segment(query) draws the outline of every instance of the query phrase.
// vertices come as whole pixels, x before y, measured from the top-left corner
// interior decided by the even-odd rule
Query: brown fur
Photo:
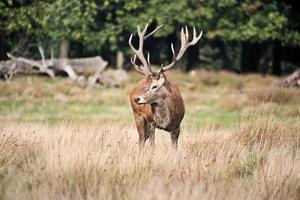
[[[132,108],[134,113],[135,119],[136,124],[139,135],[139,142],[142,147],[148,138],[150,139],[150,144],[154,147],[155,128],[163,129],[171,133],[171,138],[173,147],[177,148],[179,133],[180,135],[180,124],[183,118],[185,111],[184,103],[179,90],[175,83],[170,82],[166,79],[161,89],[154,94],[147,98],[153,98],[154,103],[150,104],[146,104],[140,105],[135,102],[135,98],[146,94],[151,84],[154,79],[158,79],[157,75],[151,75],[153,76],[148,76],[139,82],[130,94],[130,100]]]

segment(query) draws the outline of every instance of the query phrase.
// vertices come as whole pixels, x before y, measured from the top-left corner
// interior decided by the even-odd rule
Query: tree
[[[159,38],[170,41],[169,38],[173,38],[174,33],[179,33],[180,28],[185,25],[190,26],[196,26],[197,30],[201,25],[194,20],[194,16],[197,12],[190,2],[177,0],[171,1],[163,1],[157,0],[143,1],[139,0],[127,1],[124,0],[108,1],[98,4],[100,14],[98,18],[104,20],[104,25],[102,30],[100,31],[101,37],[109,46],[111,51],[119,54],[121,50],[123,52],[129,56],[131,51],[128,51],[128,44],[127,44],[130,33],[136,33],[136,25],[144,26],[148,21],[153,29],[156,25],[164,24],[163,29],[156,34],[151,40],[157,42],[152,42],[151,49],[155,50],[152,55],[154,54],[154,63],[160,64],[160,60],[164,60],[168,63],[168,60],[158,58],[168,58],[163,54],[167,51],[171,55],[170,44],[165,45]],[[179,39],[175,37],[175,41],[171,39],[173,43],[177,44]]]
[[[259,67],[259,61],[264,52],[260,50],[262,45],[266,43],[272,44],[274,42],[278,42],[282,45],[300,45],[299,41],[300,37],[299,32],[290,29],[289,22],[289,14],[291,7],[283,2],[277,1],[245,0],[246,1],[226,0],[209,0],[207,1],[196,1],[203,7],[202,12],[211,13],[207,19],[209,22],[210,20],[209,27],[210,30],[207,35],[211,40],[218,39],[225,42],[236,41],[241,43],[242,52],[241,55],[241,70],[245,72],[256,72]],[[223,63],[224,62],[229,59],[225,55]],[[224,48],[224,44],[220,48]]]
[[[179,34],[180,28],[186,25],[204,31],[203,38],[199,45],[188,50],[187,55],[181,66],[186,62],[185,70],[190,70],[202,63],[205,55],[212,64],[207,66],[217,66],[213,69],[238,70],[242,72],[263,72],[271,71],[275,74],[280,74],[282,70],[281,60],[285,58],[284,48],[289,47],[300,47],[300,15],[292,1],[234,0],[169,0],[165,1],[157,0],[144,1],[140,0],[105,0],[101,1],[93,0],[55,0],[51,1],[43,0],[9,0],[0,2],[0,46],[0,59],[4,58],[7,51],[12,49],[16,46],[26,46],[30,56],[34,57],[38,55],[37,51],[29,47],[33,45],[43,45],[46,53],[52,49],[60,49],[60,57],[92,55],[101,53],[106,59],[110,60],[112,65],[117,64],[122,67],[122,61],[128,61],[131,54],[128,47],[128,39],[131,33],[136,33],[136,25],[145,26],[149,21],[151,29],[160,24],[164,24],[163,29],[153,36],[150,43],[146,41],[146,50],[151,51],[151,63],[158,64],[169,62],[172,56],[169,43],[175,43],[175,51],[179,49],[180,42]],[[26,45],[18,45],[25,37]],[[210,56],[205,50],[212,49]],[[19,48],[21,53],[24,53],[23,49]]]
[[[93,38],[95,33],[90,31],[92,29],[96,27],[95,18],[97,11],[97,6],[95,1],[68,0],[67,0],[56,0],[49,3],[45,3],[44,17],[39,21],[43,29],[42,32],[53,40],[60,42],[60,57],[67,57],[68,55],[70,45],[70,41],[79,41],[83,43],[91,42]]]
[[[69,41],[79,41],[83,43],[90,42],[93,38],[93,32],[89,31],[95,26],[94,17],[97,12],[97,4],[93,1],[67,0],[44,1],[34,0],[20,0],[16,1],[9,1],[6,3],[0,3],[1,14],[0,14],[2,26],[6,34],[11,36],[15,33],[21,33],[35,37],[37,43],[45,43],[45,41],[50,40],[52,44],[59,43],[61,44],[61,56],[67,56],[69,48]]]

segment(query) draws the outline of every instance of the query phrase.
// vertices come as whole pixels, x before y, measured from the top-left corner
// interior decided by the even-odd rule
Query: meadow
[[[138,146],[138,136],[129,102],[129,92],[141,77],[136,72],[130,72],[128,81],[121,88],[92,88],[74,84],[64,79],[51,80],[45,77],[18,77],[8,82],[0,81],[0,199],[267,199],[300,199],[300,89],[280,89],[272,86],[279,78],[252,74],[246,75],[239,75],[223,71],[215,72],[200,70],[187,74],[174,70],[167,73],[167,79],[177,81],[186,105],[186,114],[182,123],[182,130],[179,140],[179,147],[177,151],[172,149],[169,133],[156,130],[156,149],[151,149],[148,143],[141,151]]]

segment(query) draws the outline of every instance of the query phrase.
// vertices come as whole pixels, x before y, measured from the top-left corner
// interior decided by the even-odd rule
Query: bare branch
[[[42,69],[39,69],[47,73],[51,78],[55,78],[55,74],[54,74],[53,70],[49,69],[46,63],[45,59],[44,52],[41,46],[38,47],[42,60]]]
[[[54,71],[50,69],[49,70],[44,58],[44,54],[42,48],[39,48],[40,53],[43,60],[40,62],[36,61],[21,57],[16,57],[9,53],[7,53],[7,56],[13,60],[14,60],[18,61],[23,62],[33,67],[38,67],[41,73],[46,73],[52,78],[56,77],[55,76]]]

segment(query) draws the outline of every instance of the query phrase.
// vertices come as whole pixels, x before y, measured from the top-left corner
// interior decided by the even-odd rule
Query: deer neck
[[[166,88],[166,93],[164,96],[164,97],[157,101],[157,103],[152,104],[151,107],[153,115],[153,119],[156,127],[162,129],[166,129],[170,122],[171,111],[169,107],[170,103],[170,97],[169,97],[167,89]]]
[[[165,129],[168,126],[169,122],[170,114],[167,106],[163,104],[162,105],[154,104],[153,104],[151,108],[152,108],[153,115],[153,119],[156,127],[161,129]]]

